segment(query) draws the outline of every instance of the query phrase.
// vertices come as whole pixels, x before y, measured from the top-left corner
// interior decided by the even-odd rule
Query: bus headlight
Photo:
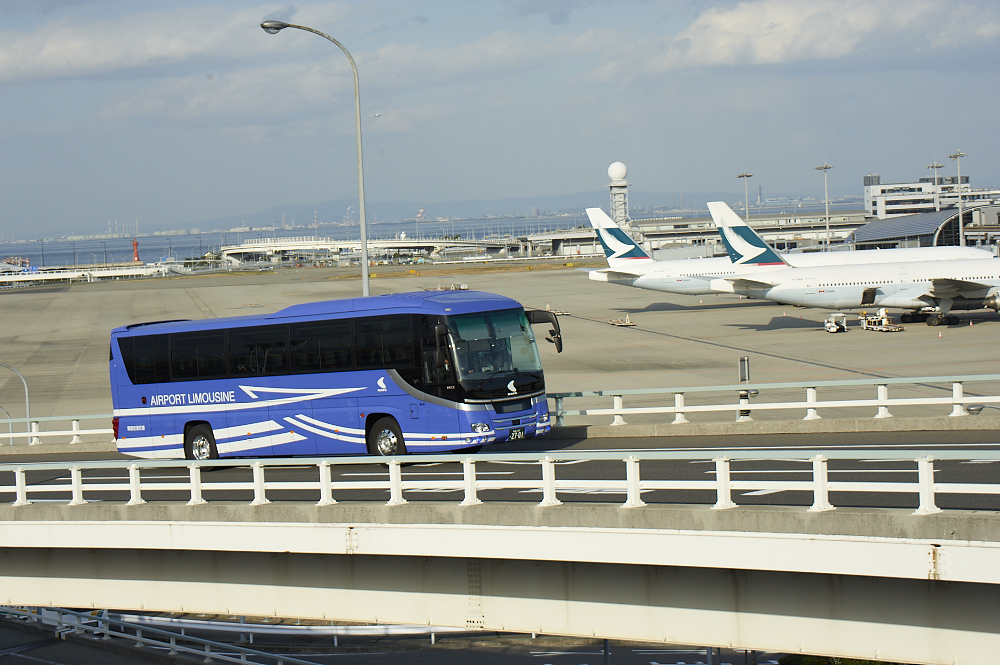
[[[490,431],[490,426],[485,423],[472,423],[471,426],[472,431],[476,433],[485,433]]]

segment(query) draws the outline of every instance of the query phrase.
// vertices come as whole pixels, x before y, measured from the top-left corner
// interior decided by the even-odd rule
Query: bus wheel
[[[196,425],[189,430],[185,438],[185,455],[186,459],[201,460],[216,459],[219,457],[211,427],[207,425]]]
[[[406,454],[406,448],[400,428],[393,417],[383,417],[378,420],[368,433],[367,442],[369,452],[376,455],[387,456]]]

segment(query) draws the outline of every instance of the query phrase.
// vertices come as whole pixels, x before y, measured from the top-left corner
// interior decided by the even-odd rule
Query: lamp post
[[[338,41],[323,32],[304,26],[287,23],[275,20],[267,20],[260,24],[262,29],[269,34],[275,34],[284,28],[295,28],[316,34],[328,40],[341,49],[348,59],[353,72],[355,103],[359,201],[362,275],[362,296],[369,296],[369,273],[363,169],[361,121],[358,72],[354,59],[345,47]]]
[[[74,269],[76,268],[77,264],[77,255],[75,247],[75,242],[71,242],[71,244],[73,252],[73,265]]]
[[[831,238],[830,237],[830,223],[829,204],[827,171],[834,167],[824,162],[823,166],[815,167],[815,170],[822,170],[824,177],[824,192],[826,236],[826,246],[825,251],[829,250]]]
[[[749,216],[748,193],[748,179],[754,175],[746,171],[736,177],[744,180],[745,190],[745,211],[746,221],[749,226]]]
[[[957,149],[954,154],[950,155],[949,158],[956,160],[958,181],[957,181],[959,214],[958,219],[959,241],[959,246],[965,247],[964,220],[964,214],[961,175],[960,162],[961,157],[968,156]]]
[[[938,169],[943,168],[943,166],[936,161],[932,164],[927,166],[928,169],[933,169],[934,175],[934,191],[935,211],[940,211],[940,201],[939,194],[940,190],[938,176]]]
[[[107,252],[106,243],[107,242],[103,241],[101,243],[103,247],[104,253],[104,266],[106,269],[107,265]]]

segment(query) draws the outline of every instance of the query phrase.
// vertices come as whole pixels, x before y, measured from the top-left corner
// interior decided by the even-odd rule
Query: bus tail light
[[[119,417],[113,417],[112,422],[113,435],[116,440],[120,437],[118,435],[119,433]]]

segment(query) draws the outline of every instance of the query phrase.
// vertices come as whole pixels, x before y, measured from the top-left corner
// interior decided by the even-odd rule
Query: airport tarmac
[[[548,263],[518,264],[480,264],[457,267],[373,267],[370,284],[372,295],[460,284],[513,297],[529,308],[567,311],[560,319],[565,347],[561,355],[545,341],[542,326],[536,326],[549,392],[720,385],[738,381],[738,358],[749,356],[753,382],[794,381],[1000,373],[993,346],[1000,330],[1000,317],[989,309],[962,314],[962,325],[936,328],[914,323],[898,334],[861,331],[853,315],[849,333],[829,334],[821,328],[826,310],[794,308],[730,296],[680,296],[589,281],[584,268],[605,265],[595,261],[570,263],[565,259]],[[0,362],[16,367],[27,379],[32,417],[111,413],[111,404],[107,365],[109,334],[114,327],[136,322],[184,318],[212,318],[272,312],[293,304],[361,295],[357,268],[303,268],[261,272],[237,272],[198,276],[26,288],[0,292]],[[0,366],[0,404],[15,418],[24,417],[24,390],[17,376]],[[642,416],[629,422],[670,422],[672,415]],[[759,412],[754,419],[789,419],[788,413]],[[913,394],[939,394],[943,387],[912,388]],[[608,322],[628,315],[633,327],[615,327]],[[609,417],[575,419],[576,423],[608,424]],[[672,403],[669,394],[652,400]],[[732,419],[729,413],[704,418]],[[600,406],[611,407],[607,397]]]

